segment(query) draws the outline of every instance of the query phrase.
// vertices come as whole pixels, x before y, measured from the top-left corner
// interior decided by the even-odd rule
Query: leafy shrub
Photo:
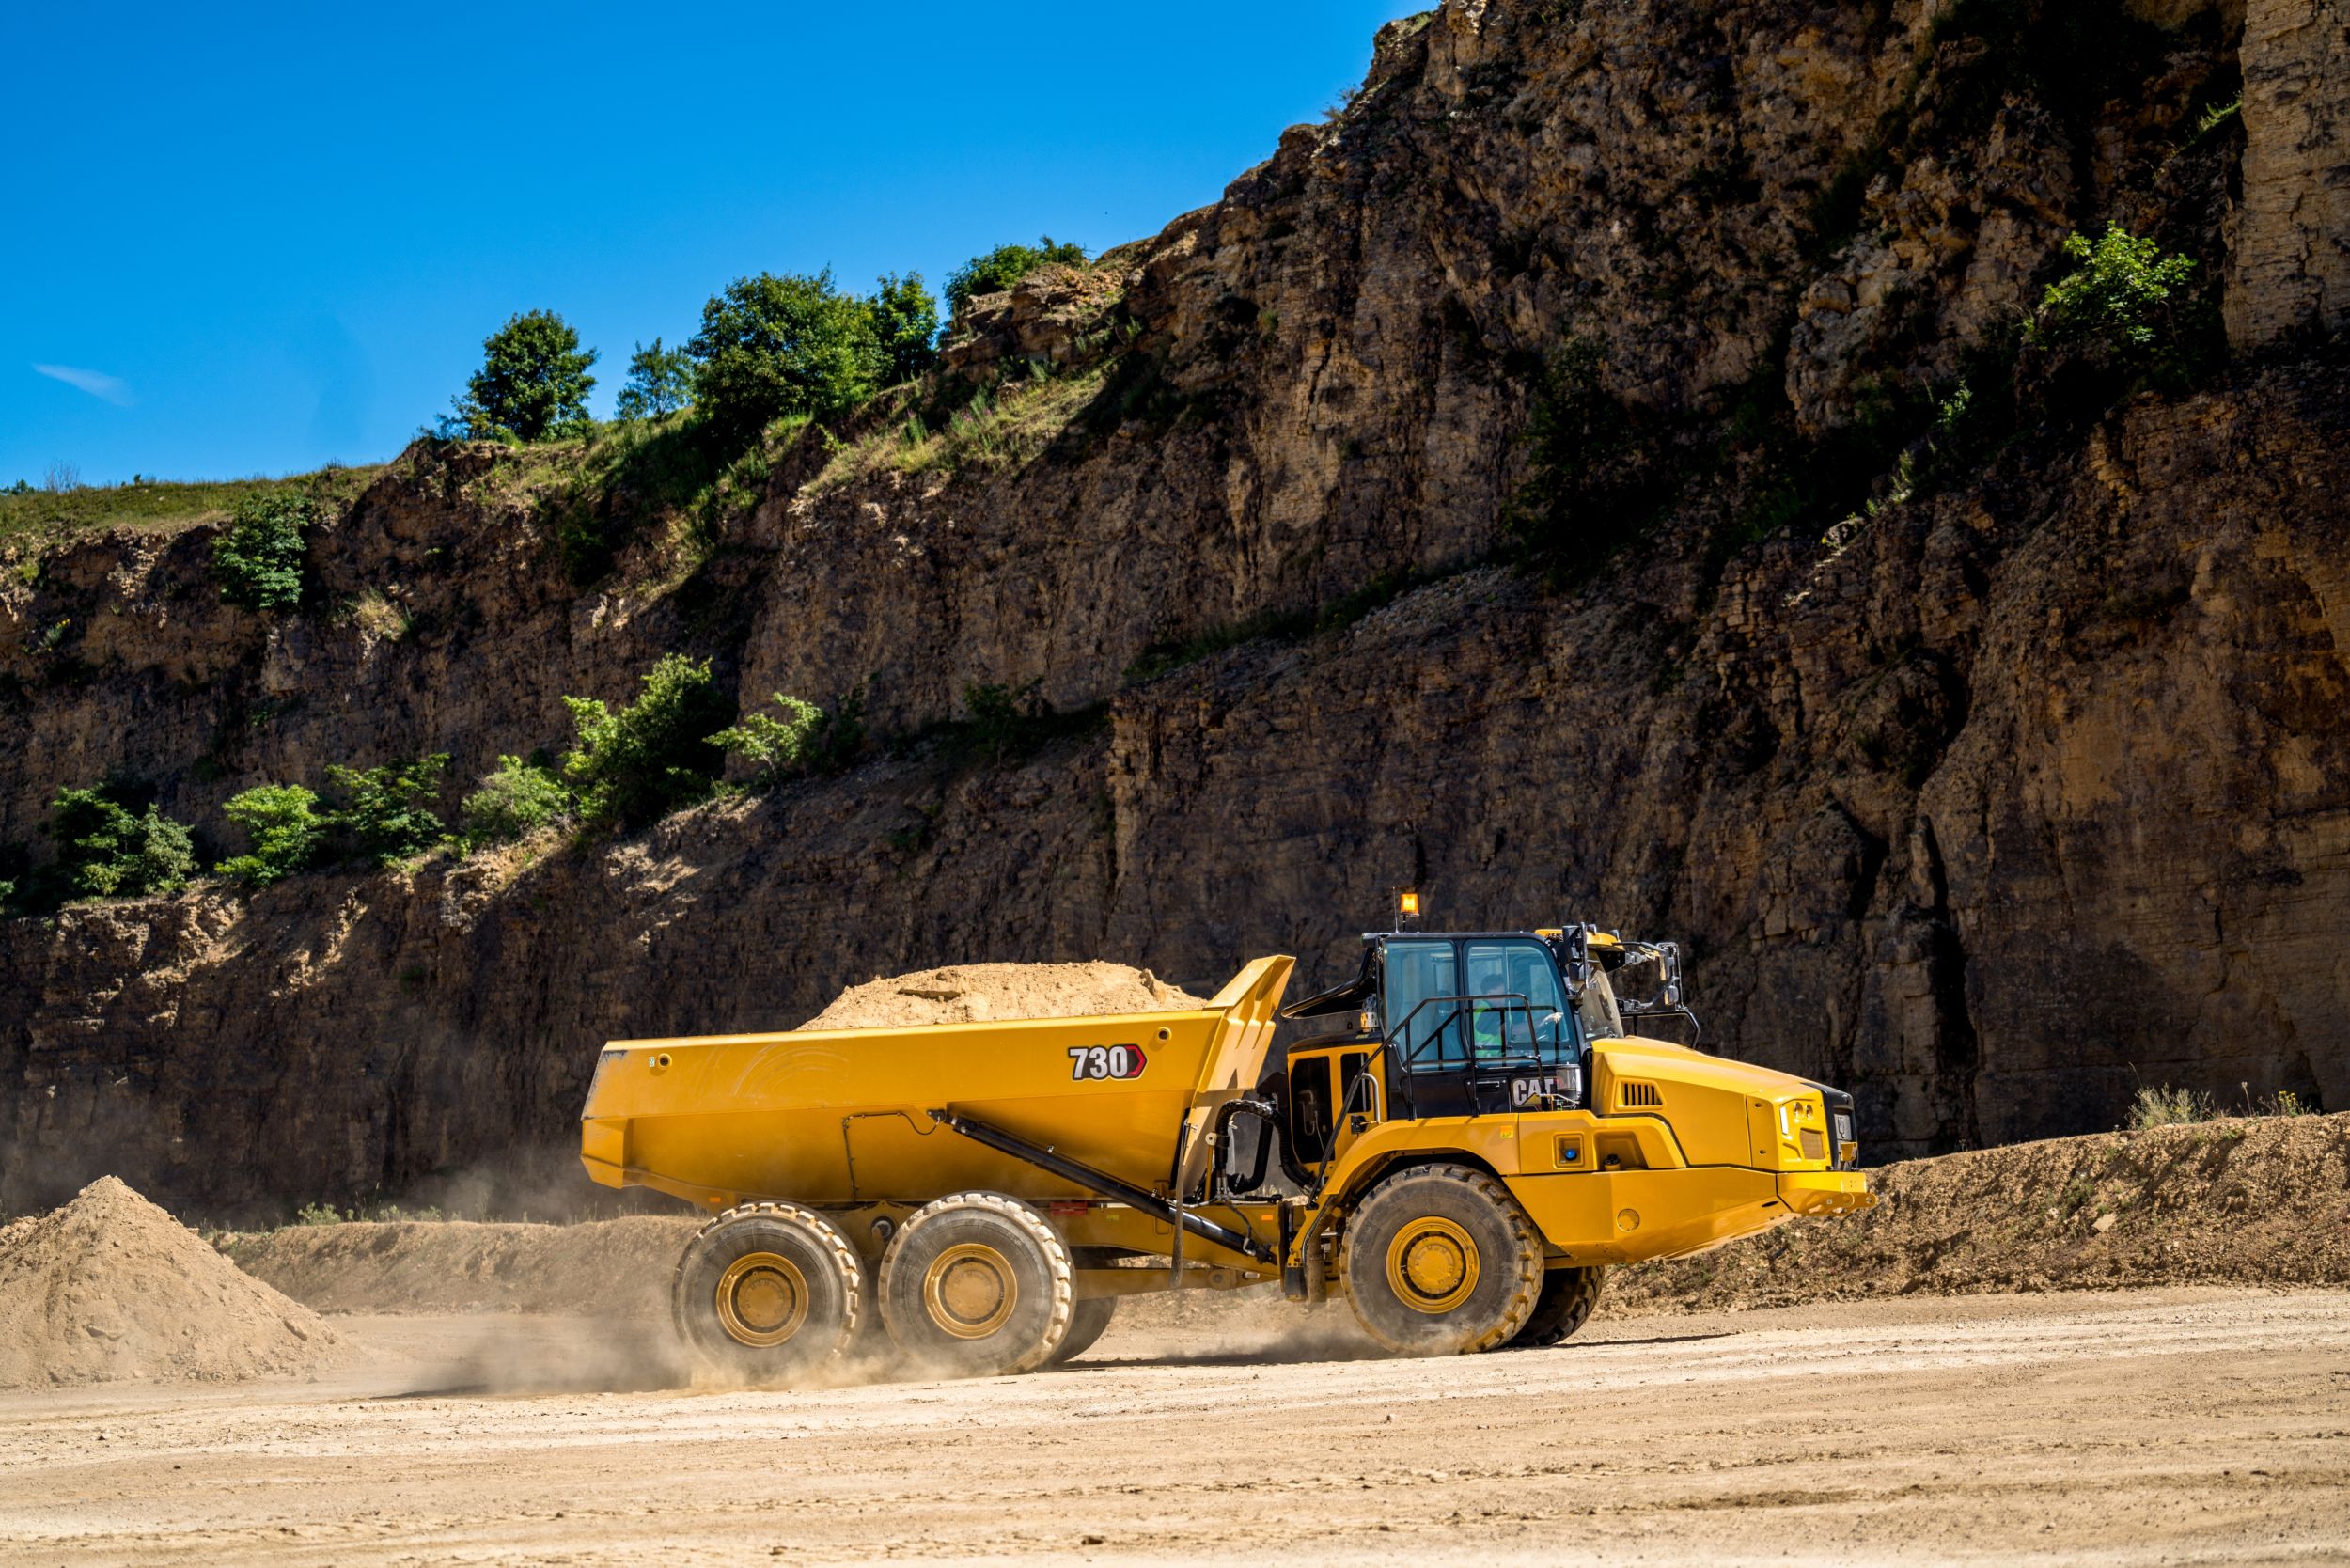
[[[585,402],[596,381],[588,372],[599,356],[594,350],[581,351],[577,332],[554,311],[535,310],[515,315],[484,341],[484,364],[473,376],[443,429],[478,439],[512,439],[527,443],[580,433],[592,425]]]
[[[431,754],[411,761],[360,770],[334,764],[326,772],[343,798],[334,814],[335,823],[347,833],[358,853],[383,866],[430,848],[443,837],[443,823],[431,808],[438,798],[440,776],[449,761],[448,754]]]
[[[136,814],[103,789],[61,788],[51,806],[49,831],[58,844],[57,876],[72,897],[132,897],[173,892],[184,886],[196,864],[190,834],[184,825],[164,817],[152,803]]]
[[[255,612],[290,608],[299,604],[303,589],[306,530],[316,516],[309,499],[282,493],[260,493],[243,496],[233,510],[228,528],[213,541],[212,569],[227,602]]]
[[[2026,329],[2028,341],[2036,347],[2086,344],[2123,358],[2141,358],[2159,343],[2174,342],[2179,332],[2172,299],[2186,288],[2198,264],[2186,256],[2164,256],[2155,240],[2136,238],[2116,223],[2094,242],[2076,232],[2064,243],[2064,256],[2080,264],[2047,289]]]
[[[650,347],[637,343],[629,363],[628,377],[618,399],[617,413],[621,419],[632,420],[663,416],[685,409],[693,400],[694,361],[685,348],[666,349],[658,337]]]
[[[883,354],[870,306],[838,290],[828,270],[813,274],[760,274],[738,279],[705,305],[700,330],[687,346],[697,364],[696,389],[704,415],[726,441],[746,441],[787,414],[830,418],[870,397],[884,369]]]
[[[901,278],[893,274],[879,277],[877,290],[869,302],[878,345],[885,366],[881,377],[885,384],[898,384],[916,379],[936,362],[934,343],[938,328],[937,304],[918,272]]]
[[[461,808],[466,844],[470,847],[523,839],[569,813],[572,806],[571,791],[550,770],[514,756],[501,756],[494,771],[483,776],[478,789],[464,799]]]
[[[731,715],[731,703],[716,689],[708,661],[670,653],[642,677],[642,692],[634,703],[615,713],[599,699],[565,697],[580,743],[563,758],[562,773],[576,790],[581,815],[592,823],[637,826],[710,796],[723,763],[723,754],[711,739]]]
[[[771,695],[774,705],[783,713],[780,719],[762,713],[745,713],[736,725],[709,737],[712,744],[727,753],[744,757],[756,769],[756,782],[770,786],[789,770],[807,759],[811,743],[824,718],[822,712],[812,703],[779,691]]]
[[[317,810],[318,795],[299,785],[262,785],[244,791],[225,803],[224,813],[246,833],[252,846],[248,853],[219,862],[214,871],[252,886],[265,886],[308,868],[319,860],[333,821]]]
[[[1056,243],[1047,234],[1034,246],[1017,243],[1006,244],[971,259],[948,276],[945,293],[951,314],[960,315],[971,298],[1009,290],[1029,274],[1047,264],[1083,265],[1088,259],[1082,245]]]

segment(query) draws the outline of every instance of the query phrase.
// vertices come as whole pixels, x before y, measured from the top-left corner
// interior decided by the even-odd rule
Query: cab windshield
[[[1382,1015],[1402,1060],[1415,1071],[1457,1070],[1473,1062],[1536,1059],[1550,1065],[1574,1058],[1578,1045],[1552,955],[1546,946],[1535,938],[1397,938],[1387,942]]]

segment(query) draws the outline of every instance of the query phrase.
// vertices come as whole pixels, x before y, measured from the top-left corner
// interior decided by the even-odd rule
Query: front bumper
[[[1855,1170],[1828,1170],[1784,1173],[1778,1177],[1778,1198],[1791,1214],[1805,1215],[1834,1215],[1856,1212],[1876,1205],[1876,1196],[1869,1190],[1866,1175]]]

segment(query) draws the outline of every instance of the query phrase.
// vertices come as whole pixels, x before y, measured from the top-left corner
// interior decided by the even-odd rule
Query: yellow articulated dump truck
[[[1372,1338],[1403,1355],[1556,1344],[1588,1317],[1608,1265],[1697,1252],[1802,1215],[1841,1215],[1873,1202],[1857,1165],[1850,1098],[1839,1090],[1639,1033],[1670,1016],[1692,1031],[1672,945],[1631,943],[1587,927],[1505,933],[1369,933],[1358,976],[1283,1010],[1292,958],[1259,958],[1199,1010],[906,1027],[615,1042],[603,1049],[583,1117],[583,1161],[599,1184],[654,1188],[714,1212],[677,1264],[673,1299],[680,1332],[699,1355],[739,1375],[776,1381],[809,1372],[878,1329],[918,1368],[956,1375],[1024,1372],[1078,1356],[1103,1333],[1120,1296],[1170,1288],[1227,1289],[1274,1279],[1298,1303],[1344,1297]],[[1300,1037],[1275,1046],[1281,1018],[1300,1021]]]

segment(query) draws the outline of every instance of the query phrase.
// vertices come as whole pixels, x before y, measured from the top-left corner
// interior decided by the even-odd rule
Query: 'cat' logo
[[[1073,1062],[1072,1080],[1139,1078],[1147,1064],[1146,1054],[1137,1044],[1117,1044],[1070,1047],[1067,1051]]]

